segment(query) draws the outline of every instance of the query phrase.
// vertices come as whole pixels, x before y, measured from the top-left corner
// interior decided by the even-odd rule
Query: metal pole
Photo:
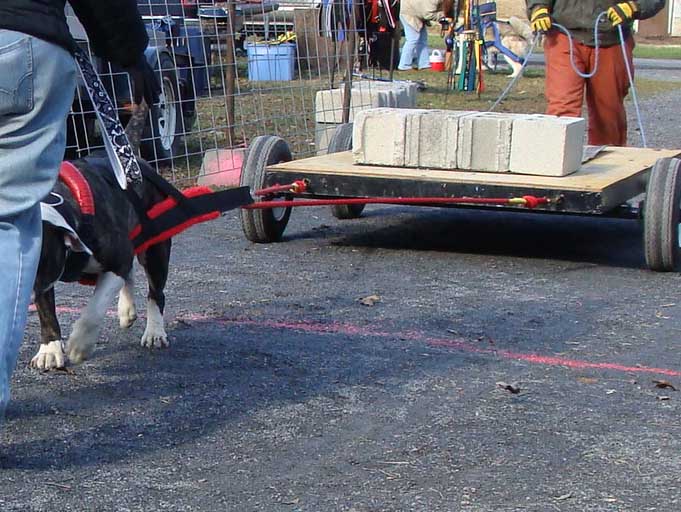
[[[350,114],[352,87],[352,79],[354,63],[356,35],[355,2],[353,2],[351,9],[349,28],[346,22],[346,74],[344,88],[342,120],[343,123],[349,123]]]
[[[226,43],[226,94],[227,128],[228,132],[227,135],[230,147],[234,146],[235,109],[236,79],[236,70],[235,47],[234,40],[237,14],[235,0],[230,0],[227,7],[228,11],[228,19]]]

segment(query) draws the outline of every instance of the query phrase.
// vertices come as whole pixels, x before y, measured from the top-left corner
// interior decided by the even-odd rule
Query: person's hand
[[[151,67],[144,56],[141,56],[136,64],[126,69],[130,76],[132,83],[133,102],[139,106],[143,98],[150,107],[158,102],[161,89],[157,73]]]
[[[624,2],[618,3],[610,7],[607,11],[607,15],[612,25],[615,27],[623,23],[629,22],[633,20],[639,10],[638,5],[633,1]]]
[[[552,19],[550,15],[548,7],[541,6],[534,9],[531,15],[530,23],[532,31],[536,33],[544,32],[548,32],[552,27]]]

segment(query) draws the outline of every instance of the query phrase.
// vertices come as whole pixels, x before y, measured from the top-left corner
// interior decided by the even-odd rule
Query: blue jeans
[[[417,31],[408,24],[404,18],[400,16],[401,23],[404,29],[406,40],[401,50],[401,55],[398,70],[411,70],[413,63],[416,59],[418,69],[425,69],[430,67],[429,55],[427,26],[424,24],[419,32]]]
[[[7,30],[0,30],[0,423],[10,398],[10,379],[15,366],[27,319],[28,309],[40,255],[42,230],[39,202],[48,194],[55,182],[66,146],[66,120],[74,95],[76,80],[76,65],[70,54],[60,47],[27,35]]]

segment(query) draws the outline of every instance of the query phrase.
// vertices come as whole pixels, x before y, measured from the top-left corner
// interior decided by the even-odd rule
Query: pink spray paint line
[[[177,318],[193,322],[216,322],[222,324],[262,327],[272,329],[287,330],[315,334],[341,334],[349,336],[357,336],[399,339],[427,344],[427,345],[453,349],[468,353],[487,355],[544,366],[560,366],[572,369],[582,370],[586,369],[609,370],[627,373],[646,373],[677,377],[681,377],[681,371],[671,369],[642,366],[631,366],[608,362],[594,362],[534,353],[525,353],[506,350],[482,348],[464,340],[430,337],[419,331],[391,332],[344,323],[322,323],[301,321],[299,322],[281,321],[233,319],[217,316],[193,313],[183,314]],[[82,311],[80,307],[57,307],[57,313],[72,314],[78,314]],[[111,309],[106,315],[113,318],[118,314]],[[35,312],[35,306],[31,304],[31,310]]]
[[[681,377],[681,371],[672,369],[643,366],[631,366],[609,362],[594,362],[534,353],[525,353],[506,350],[482,348],[464,340],[437,338],[428,336],[421,332],[416,331],[400,332],[390,332],[344,323],[320,323],[310,322],[262,321],[234,319],[197,314],[182,315],[183,320],[199,322],[205,321],[236,325],[262,327],[273,329],[286,330],[316,334],[341,334],[351,336],[359,336],[389,338],[418,342],[433,346],[453,349],[468,353],[487,355],[509,360],[521,361],[532,364],[546,366],[559,366],[571,369],[582,370],[586,369],[607,370],[629,373],[645,373],[677,377]]]

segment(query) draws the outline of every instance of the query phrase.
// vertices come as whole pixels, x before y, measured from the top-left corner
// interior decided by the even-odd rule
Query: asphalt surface
[[[681,355],[678,349],[681,332],[681,275],[653,273],[644,268],[640,226],[637,221],[406,207],[370,207],[362,220],[337,221],[324,208],[295,211],[282,244],[252,245],[243,238],[236,214],[194,228],[175,239],[167,311],[171,349],[153,352],[139,347],[144,318],[126,332],[118,329],[113,305],[92,360],[67,371],[40,373],[26,367],[38,342],[38,318],[33,313],[13,383],[14,397],[0,435],[0,509],[4,511],[457,511],[679,511],[681,430]],[[60,316],[66,333],[91,291],[83,286],[58,286]],[[646,103],[648,124],[673,123],[678,96],[671,95]],[[671,147],[678,133],[669,129],[653,141]],[[144,290],[137,290],[142,314]]]

